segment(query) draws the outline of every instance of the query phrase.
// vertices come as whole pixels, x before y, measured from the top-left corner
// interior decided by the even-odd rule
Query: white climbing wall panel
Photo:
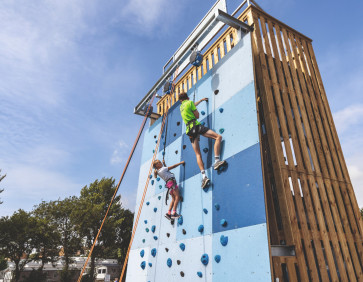
[[[160,144],[160,150],[157,158],[162,159],[163,146],[166,146],[165,162],[170,166],[183,160],[187,163],[173,170],[185,201],[179,205],[178,211],[182,216],[182,223],[176,221],[173,227],[164,216],[167,211],[165,200],[166,191],[162,180],[151,178],[129,259],[126,282],[189,281],[271,281],[269,248],[268,243],[258,127],[250,34],[246,34],[241,41],[222,59],[192,88],[188,92],[190,99],[197,101],[205,97],[209,98],[209,103],[203,102],[198,106],[201,122],[216,132],[222,132],[223,139],[221,157],[228,161],[228,166],[223,172],[217,172],[212,169],[213,158],[213,142],[201,136],[200,145],[207,173],[213,184],[206,190],[200,189],[201,177],[189,139],[185,134],[185,128],[180,115],[180,102],[173,105],[169,112],[168,129],[165,144]],[[161,124],[160,118],[145,133],[136,206],[137,211],[141,199],[155,145]],[[205,265],[200,261],[203,254],[208,254],[209,262]],[[228,242],[224,247],[221,243],[221,236],[228,237]],[[197,230],[202,224],[204,228],[203,233]],[[180,244],[186,245],[184,250],[180,249]],[[157,250],[155,256],[151,254],[153,249]],[[216,262],[216,256],[220,256],[220,261]],[[214,90],[219,90],[218,95],[214,94]],[[227,225],[220,225],[224,220]]]

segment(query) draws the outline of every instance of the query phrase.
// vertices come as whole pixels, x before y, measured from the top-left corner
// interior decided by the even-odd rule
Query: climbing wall
[[[148,173],[162,120],[158,119],[145,133],[136,204],[138,210],[147,177],[151,178],[129,258],[126,282],[145,281],[271,281],[269,252],[258,127],[250,34],[246,34],[237,45],[188,91],[189,99],[197,101],[206,96],[210,101],[203,102],[197,107],[200,113],[200,121],[223,136],[221,157],[229,163],[224,171],[218,172],[212,169],[214,157],[212,141],[201,136],[200,145],[207,173],[213,184],[207,189],[201,189],[201,176],[196,162],[196,158],[188,137],[185,133],[185,126],[180,115],[180,101],[173,105],[169,111],[166,140],[162,139],[157,158],[161,160],[165,148],[165,162],[169,166],[184,160],[187,164],[173,170],[184,199],[177,209],[182,216],[173,226],[164,216],[169,207],[165,204],[166,191],[163,180],[153,178]]]

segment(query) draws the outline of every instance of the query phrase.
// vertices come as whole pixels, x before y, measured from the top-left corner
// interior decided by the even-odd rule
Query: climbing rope
[[[125,273],[126,267],[127,264],[130,251],[136,231],[141,213],[146,194],[150,178],[151,177],[147,177],[147,178],[143,193],[134,225],[130,241],[124,262],[122,270],[119,281],[124,281],[122,280],[123,278]],[[168,114],[169,110],[168,106],[167,109],[165,113],[164,114],[159,134],[157,142],[154,151],[153,157],[150,166],[149,170],[148,175],[151,175],[153,167],[153,164],[157,154],[162,134],[164,128],[165,122],[167,119]],[[174,77],[172,86],[171,91],[169,95],[173,95],[175,82],[176,78],[178,75],[178,70],[179,66],[177,66]],[[165,143],[164,148],[165,150],[166,144],[166,143]]]
[[[96,244],[101,231],[108,214],[109,211],[123,179],[134,152],[146,123],[149,113],[150,109],[151,110],[152,106],[151,106],[156,95],[156,91],[151,100],[146,112],[141,126],[133,146],[130,153],[129,157],[125,165],[123,172],[119,181],[116,188],[112,198],[105,215],[96,237],[93,244],[88,256],[88,257],[85,263],[78,279],[77,282],[81,282],[82,276],[85,270],[92,253],[94,248]]]

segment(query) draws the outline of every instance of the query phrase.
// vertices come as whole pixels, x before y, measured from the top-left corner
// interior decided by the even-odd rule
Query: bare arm
[[[199,114],[198,110],[194,110],[196,111],[193,111],[193,113],[196,119],[199,119]]]
[[[155,168],[154,173],[154,178],[157,178],[157,170]]]
[[[168,166],[168,170],[171,170],[181,165],[184,165],[185,163],[185,161],[181,161],[183,162],[180,162],[169,167]]]
[[[198,106],[201,102],[206,101],[208,102],[208,98],[204,98],[195,103],[195,106]]]

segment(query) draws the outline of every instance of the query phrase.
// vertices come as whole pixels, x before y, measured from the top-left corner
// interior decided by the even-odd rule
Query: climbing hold
[[[147,224],[147,220],[144,220],[144,223]]]
[[[183,145],[183,149],[186,149],[186,145]]]
[[[140,252],[140,256],[143,258],[145,253],[144,250],[141,250]]]
[[[177,260],[177,264],[180,265],[181,261],[179,260]]]
[[[203,122],[200,124],[204,126],[205,124],[205,122]]]
[[[153,237],[155,241],[156,240],[159,238],[156,236]]]
[[[159,181],[160,181],[160,177],[157,177],[156,180]]]
[[[176,149],[175,154],[178,154],[178,150],[177,151]]]
[[[179,120],[177,123],[177,126],[181,125],[180,124]]]
[[[155,140],[156,145],[157,144],[157,140]]]
[[[187,230],[183,229],[182,230],[183,235],[186,235],[186,231]]]
[[[205,115],[205,112],[203,111],[200,112],[202,113],[200,114]]]
[[[206,215],[208,212],[209,211],[205,208],[204,207],[203,211]]]
[[[162,185],[159,185],[159,189],[162,189]]]
[[[209,261],[209,257],[208,254],[203,254],[201,258],[201,263],[202,261],[203,265],[207,265]]]
[[[164,147],[166,144],[165,140],[163,143]]]
[[[151,185],[154,185],[154,180],[151,180]]]
[[[155,211],[153,212],[157,212],[157,208],[155,206],[153,210]]]
[[[164,139],[164,135],[161,135],[161,138]]]
[[[158,196],[159,201],[161,198],[161,196]]]
[[[152,177],[152,175],[149,175],[150,180]]]
[[[197,272],[197,274],[201,279],[203,275],[202,272],[198,271],[200,272]]]
[[[168,236],[166,237],[170,237],[170,233],[165,234]]]
[[[146,262],[144,261],[142,261],[140,265],[140,267],[144,270],[146,266]]]
[[[220,255],[216,255],[214,258],[217,263],[219,263],[221,259],[221,256]]]
[[[224,128],[220,128],[222,129],[219,129],[219,133],[222,134],[223,134],[224,130]]]
[[[152,267],[152,263],[148,263],[149,267]]]
[[[172,262],[171,258],[168,258],[167,262],[167,266],[170,268],[172,266]]]
[[[150,203],[151,202],[146,202],[146,205],[149,205]]]
[[[207,153],[208,152],[208,148],[204,148],[203,151],[205,153]]]
[[[176,137],[176,133],[174,133],[174,137]]]
[[[154,135],[154,140],[157,136],[158,135]]]
[[[221,235],[220,240],[220,242],[222,246],[226,246],[228,243],[228,236]]]
[[[155,150],[153,150],[153,153],[155,153]]]
[[[220,92],[219,91],[217,88],[214,92],[215,96],[216,95]]]
[[[180,274],[183,278],[184,276],[184,272],[182,271],[181,270]]]
[[[154,224],[151,228],[151,230],[154,234],[155,232],[156,226]]]
[[[201,225],[198,227],[198,230],[201,234],[204,230],[204,227],[205,226]]]
[[[154,248],[151,250],[151,254],[154,258],[155,257],[157,252],[156,248]]]
[[[145,232],[149,232],[149,228],[144,229],[147,231]]]
[[[220,226],[226,227],[227,225],[227,221],[225,219],[221,219],[220,224],[222,225]]]
[[[183,224],[183,218],[181,215],[178,219],[178,224],[181,225]]]
[[[165,154],[164,150],[162,153],[163,157]]]
[[[168,252],[170,250],[167,248],[165,248],[165,251]]]
[[[145,243],[145,239],[143,239],[142,242]]]
[[[185,244],[184,243],[180,243],[180,245],[179,246],[182,251],[186,250],[185,249]]]
[[[215,208],[218,212],[220,209],[220,205],[216,203],[215,206]]]
[[[222,113],[223,113],[224,109],[223,108],[219,108],[219,112]]]

